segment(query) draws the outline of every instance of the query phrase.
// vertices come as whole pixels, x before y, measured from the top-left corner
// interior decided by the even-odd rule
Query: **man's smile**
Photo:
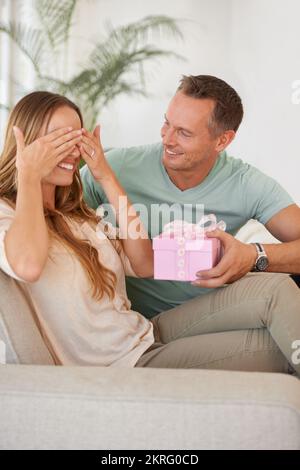
[[[176,151],[168,149],[165,146],[165,153],[170,156],[174,157],[175,156],[183,155],[183,152]]]

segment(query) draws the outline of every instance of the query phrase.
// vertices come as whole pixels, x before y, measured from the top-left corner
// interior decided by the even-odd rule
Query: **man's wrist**
[[[253,267],[252,271],[258,272],[262,272],[266,271],[269,266],[269,262],[267,254],[265,251],[264,247],[261,243],[255,242],[256,243],[252,243],[252,244],[255,248],[257,252],[257,255],[255,263]]]
[[[253,243],[249,243],[250,248],[251,246],[250,252],[251,250],[251,264],[250,271],[254,271],[255,270],[255,266],[257,258],[257,251],[255,245]]]

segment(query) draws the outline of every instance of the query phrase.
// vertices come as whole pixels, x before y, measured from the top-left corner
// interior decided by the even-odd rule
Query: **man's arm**
[[[240,180],[241,210],[248,220],[255,219],[263,224],[275,238],[283,242],[282,244],[263,244],[269,260],[268,272],[300,273],[300,209],[294,202],[290,195],[273,179],[252,166],[248,165]],[[223,246],[224,255],[218,265],[207,271],[199,273],[200,279],[195,283],[201,287],[217,287],[236,281],[253,269],[257,256],[255,245],[241,242],[228,233],[218,230],[212,232],[207,236],[219,238]]]
[[[272,235],[284,243],[278,244],[262,244],[268,257],[269,263],[268,272],[300,273],[300,209],[296,204],[292,204],[274,215],[265,225]],[[231,235],[220,230],[216,230],[207,234],[208,237],[215,237],[221,240],[224,250],[224,256],[216,267],[206,271],[202,271],[198,273],[199,280],[192,283],[197,286],[211,288],[219,287],[227,283],[231,283],[239,279],[249,272],[253,268],[257,255],[255,247],[251,244],[242,243]]]
[[[272,235],[284,243],[278,244],[263,244],[269,260],[269,266],[267,271],[272,272],[300,273],[300,209],[296,204],[292,204],[275,215],[267,222],[266,227]]]
[[[300,238],[300,207],[295,204],[291,204],[291,205],[280,211],[271,218],[265,225],[268,230],[274,237],[283,242],[289,242],[294,241]]]

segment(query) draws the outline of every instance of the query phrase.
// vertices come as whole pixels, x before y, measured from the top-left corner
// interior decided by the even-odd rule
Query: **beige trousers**
[[[300,366],[295,359],[295,341],[300,340],[300,290],[287,274],[251,273],[234,283],[193,299],[177,307],[161,313],[151,319],[154,326],[155,342],[141,357],[135,366],[140,367],[220,369],[254,371],[287,372],[296,371],[300,377]]]

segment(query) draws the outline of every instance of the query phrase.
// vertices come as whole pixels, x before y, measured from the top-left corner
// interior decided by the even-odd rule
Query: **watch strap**
[[[257,266],[258,260],[263,257],[267,259],[267,255],[261,243],[255,242],[253,243],[251,243],[255,246],[257,253],[257,257],[254,265],[252,269],[252,271],[258,272],[261,271]]]

